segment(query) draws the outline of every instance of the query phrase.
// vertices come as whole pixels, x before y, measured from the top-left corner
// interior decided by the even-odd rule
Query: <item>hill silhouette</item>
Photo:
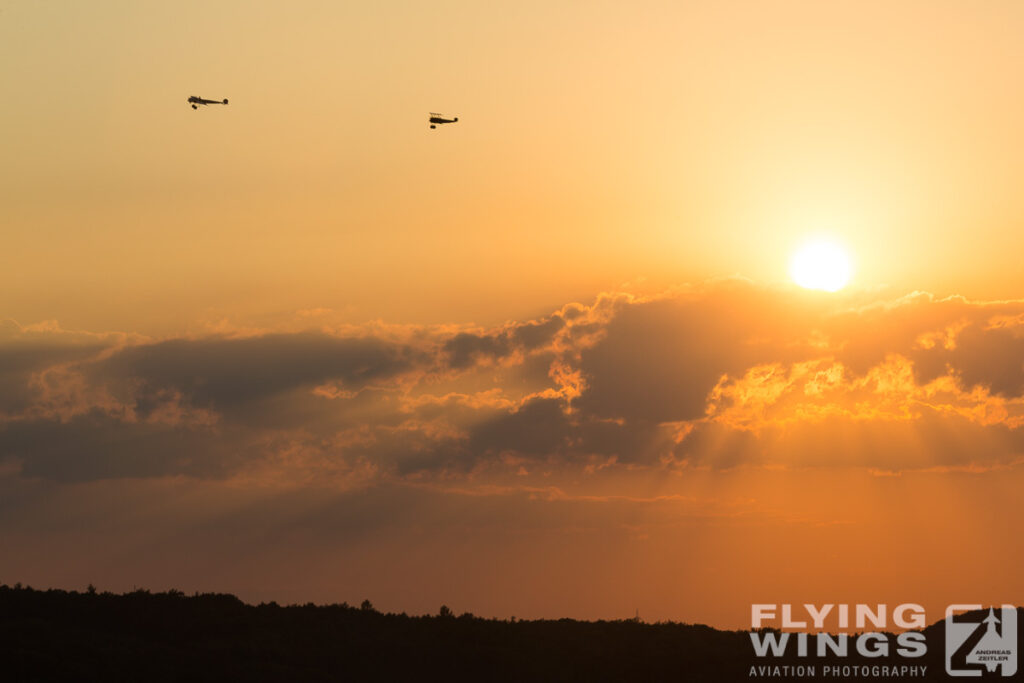
[[[435,617],[380,613],[367,601],[360,605],[247,605],[231,594],[184,594],[179,591],[153,593],[143,590],[122,594],[49,590],[0,586],[0,680],[275,681],[752,681],[751,666],[815,664],[820,668],[824,665],[872,666],[913,664],[928,666],[924,680],[946,680],[943,657],[944,630],[941,620],[925,629],[929,652],[922,658],[806,657],[756,658],[747,631],[722,631],[707,626],[668,622],[650,624],[634,620],[603,621],[482,619],[469,614],[457,616],[444,606]],[[858,680],[903,680],[893,678],[858,675]],[[783,675],[768,680],[793,680]]]

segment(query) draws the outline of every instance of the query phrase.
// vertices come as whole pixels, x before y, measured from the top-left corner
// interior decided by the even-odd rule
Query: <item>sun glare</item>
[[[825,241],[816,241],[805,244],[794,253],[790,263],[790,275],[794,282],[804,288],[834,292],[847,285],[851,275],[851,263],[846,251],[836,243]]]

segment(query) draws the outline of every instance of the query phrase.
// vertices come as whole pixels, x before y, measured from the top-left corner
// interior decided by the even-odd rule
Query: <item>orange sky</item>
[[[372,601],[387,610],[432,611],[441,603],[487,615],[669,618],[743,627],[751,602],[922,602],[936,619],[947,602],[1024,602],[1016,575],[975,559],[1018,533],[1024,402],[1023,161],[1024,6],[1014,2],[519,2],[501,7],[477,2],[13,2],[0,10],[0,335],[0,543],[20,550],[0,557],[0,582],[121,589],[137,585],[237,592],[247,599]],[[798,291],[786,282],[789,257],[815,235],[845,244],[854,262],[854,282],[834,295]],[[230,99],[230,106],[190,110],[188,95]],[[429,110],[460,116],[459,124],[428,130]]]
[[[859,284],[1003,298],[1018,292],[1021,225],[1022,20],[1020,3],[889,2],[517,3],[512,7],[470,2],[372,3],[228,1],[166,3],[100,0],[86,5],[12,1],[0,21],[0,72],[5,82],[0,189],[5,247],[0,257],[0,305],[21,322],[57,318],[69,326],[169,333],[202,319],[251,318],[309,308],[332,308],[351,321],[492,323],[527,315],[643,279],[657,287],[736,273],[762,281],[784,280],[787,256],[808,233],[831,233],[855,251]],[[183,101],[191,94],[232,99],[229,108],[194,112]],[[423,118],[434,109],[461,115],[460,125],[429,132]]]

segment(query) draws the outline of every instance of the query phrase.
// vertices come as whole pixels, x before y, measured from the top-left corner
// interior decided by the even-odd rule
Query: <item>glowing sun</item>
[[[849,281],[851,274],[851,261],[844,248],[835,243],[826,241],[816,241],[805,244],[795,252],[790,262],[790,276],[794,282],[804,288],[834,292],[845,286]]]

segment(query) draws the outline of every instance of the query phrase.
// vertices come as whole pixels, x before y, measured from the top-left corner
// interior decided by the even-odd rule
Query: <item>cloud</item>
[[[717,290],[652,301],[635,301],[624,307],[606,324],[601,340],[581,352],[580,368],[587,380],[587,389],[576,403],[580,409],[600,417],[650,420],[659,422],[697,419],[704,415],[707,396],[723,374],[738,372],[757,362],[787,355],[781,343],[799,340],[803,329],[795,328],[788,332],[796,339],[764,338],[765,316],[772,312],[759,308],[760,293],[753,290],[742,292]]]
[[[155,477],[169,475],[185,475],[202,478],[222,478],[236,460],[244,458],[250,445],[238,438],[230,440],[215,431],[173,427],[160,424],[124,421],[99,412],[91,412],[66,421],[42,419],[11,422],[0,433],[0,447],[4,456],[20,462],[22,475],[60,481],[84,481],[133,477]]]
[[[458,369],[466,368],[481,362],[496,362],[517,352],[526,353],[542,348],[552,342],[555,336],[565,325],[564,317],[556,313],[542,320],[510,325],[498,330],[482,333],[460,332],[445,342],[442,348],[450,367]]]
[[[68,480],[137,477],[255,478],[306,482],[312,475],[364,481],[431,477],[536,476],[553,468],[585,474],[599,467],[660,468],[767,466],[861,466],[894,473],[906,468],[962,467],[1011,462],[1021,454],[1019,430],[1024,418],[1024,302],[974,302],[958,297],[940,299],[918,293],[896,299],[872,301],[767,288],[740,281],[719,281],[647,297],[605,293],[589,305],[573,303],[536,320],[513,322],[488,330],[371,326],[330,331],[258,332],[151,340],[7,325],[0,329],[0,460],[17,463],[23,476]]]
[[[916,351],[912,356],[920,370],[918,375],[926,379],[939,375],[943,369],[949,368],[964,387],[982,387],[996,395],[1008,398],[1018,398],[1024,395],[1024,326],[1019,319],[993,323],[991,318],[966,321],[946,344],[934,344]]]
[[[123,340],[123,335],[95,334],[63,331],[56,324],[48,323],[32,326],[23,326],[11,320],[0,320],[0,419],[9,414],[26,412],[39,399],[43,390],[41,384],[45,370],[93,357]]]
[[[89,368],[94,381],[109,382],[132,395],[138,408],[145,411],[163,395],[172,393],[184,395],[191,405],[228,413],[275,396],[332,381],[354,392],[377,382],[393,379],[424,360],[414,348],[369,337],[341,338],[322,333],[273,334],[244,338],[173,339],[152,344],[127,347]]]

